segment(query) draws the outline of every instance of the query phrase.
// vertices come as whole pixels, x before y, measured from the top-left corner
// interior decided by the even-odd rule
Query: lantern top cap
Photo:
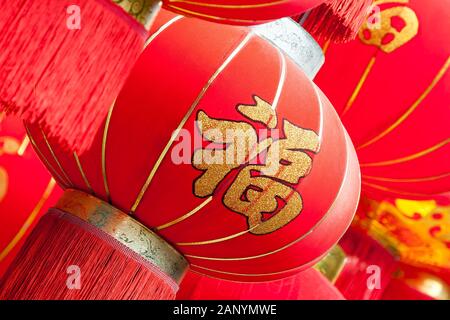
[[[325,58],[321,47],[309,33],[297,23],[293,20],[289,18],[284,18],[272,22],[252,27],[254,32],[261,37],[267,40],[288,55],[306,74],[311,79],[313,79],[319,71],[325,62]]]

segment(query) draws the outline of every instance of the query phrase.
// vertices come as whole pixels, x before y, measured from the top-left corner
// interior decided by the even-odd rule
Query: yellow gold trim
[[[65,188],[67,188],[68,183],[64,180],[50,163],[46,157],[44,155],[37,145],[26,124],[24,124],[24,126],[29,137],[31,143],[49,171],[51,171],[52,176],[53,176],[58,179],[61,185]]]
[[[173,143],[176,139],[180,131],[184,126],[186,122],[205,94],[211,85],[217,77],[226,67],[234,58],[247,43],[253,35],[249,32],[244,39],[233,51],[222,64],[214,73],[202,89],[196,99],[190,107],[185,115],[172,135],[153,167],[151,171],[137,197],[130,211],[131,214],[135,213],[140,203],[152,180],[163,160]]]
[[[69,186],[73,186],[73,184],[63,168],[52,148],[46,136],[46,135],[42,129],[41,127],[40,129],[41,133],[46,144],[52,156],[58,167],[61,171],[67,182],[68,182]]]
[[[113,238],[148,262],[158,267],[158,269],[167,275],[175,282],[179,284],[185,273],[188,267],[188,262],[178,251],[171,246],[163,239],[130,216],[111,205],[93,196],[78,190],[67,189],[57,203],[55,208],[80,219]]]
[[[77,166],[85,184],[89,191],[93,194],[94,194],[93,190],[88,180],[82,167],[81,162],[76,152],[74,152],[73,155],[75,159]]]
[[[367,179],[372,180],[387,182],[401,183],[422,182],[438,180],[450,176],[450,173],[444,173],[444,174],[426,177],[414,178],[389,178],[374,176],[366,175],[362,175],[363,179]]]
[[[23,237],[34,221],[51,194],[55,186],[55,179],[51,178],[42,196],[35,207],[30,214],[23,224],[18,232],[14,237],[3,250],[0,254],[0,262],[4,260],[4,259],[11,251]]]
[[[385,166],[402,163],[410,161],[419,158],[435,151],[439,149],[444,146],[450,142],[450,138],[447,139],[429,148],[408,156],[396,159],[378,162],[368,163],[363,163],[359,165],[362,167],[370,167]]]
[[[159,226],[154,229],[158,231],[161,230],[162,230],[177,224],[182,221],[190,217],[199,211],[204,207],[210,202],[211,202],[213,198],[214,197],[210,196],[198,206],[186,214],[174,220]]]
[[[254,4],[225,4],[207,3],[185,0],[169,0],[169,3],[182,3],[199,6],[202,7],[210,7],[228,9],[239,9],[254,8],[267,7],[274,6],[288,2],[290,0],[280,0],[271,2]]]
[[[326,55],[326,53],[327,53],[331,43],[331,41],[329,38],[324,44],[322,50],[323,54]]]
[[[22,142],[19,147],[17,151],[17,155],[19,156],[23,156],[30,142],[29,138],[30,137],[26,136],[25,137],[22,141]]]
[[[364,72],[357,85],[355,89],[347,103],[342,113],[342,116],[346,114],[350,109],[353,105],[366,81],[376,61],[376,56],[373,56],[370,60],[364,71]]]
[[[110,202],[111,202],[110,192],[108,182],[106,170],[106,146],[109,127],[112,115],[115,105],[116,101],[114,101],[108,112],[108,113],[105,124],[102,141],[102,174],[105,192],[109,203]]]
[[[420,96],[406,112],[389,127],[385,130],[373,138],[359,146],[355,149],[359,150],[368,146],[378,141],[395,129],[407,119],[415,110],[427,97],[437,84],[442,78],[450,66],[450,57],[448,57],[442,68],[441,68],[436,76],[431,83]]]
[[[154,18],[159,11],[161,6],[161,0],[112,0],[115,4],[124,10],[127,14],[133,18],[139,23],[146,29],[149,29]]]

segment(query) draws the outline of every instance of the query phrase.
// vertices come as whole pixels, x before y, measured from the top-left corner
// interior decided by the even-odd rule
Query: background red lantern
[[[216,279],[191,272],[188,273],[183,281],[177,296],[178,300],[344,300],[342,295],[319,271],[309,268],[296,275],[288,278],[269,282],[259,283],[243,283]]]
[[[40,217],[48,208],[50,204],[58,198],[61,193],[59,188],[35,154],[30,145],[21,121],[12,117],[0,117],[0,243],[0,278],[20,248],[24,240]]]
[[[200,21],[165,15],[155,23],[159,27],[109,114],[103,131],[98,134],[91,149],[79,156],[67,151],[37,126],[29,126],[30,137],[38,152],[64,188],[75,188],[91,193],[130,214],[174,245],[190,262],[193,270],[218,277],[250,281],[272,280],[292,275],[317,261],[336,243],[350,223],[359,197],[359,169],[352,145],[334,110],[326,98],[295,64],[280,51],[244,28],[232,28]],[[207,168],[194,167],[190,162],[194,152],[207,149],[208,143],[194,144],[201,136],[195,120],[199,120],[204,126],[236,123],[256,129],[279,128],[284,141],[296,135],[296,143],[304,141],[309,144],[289,147],[296,154],[279,163],[289,171],[289,165],[293,163],[297,166],[289,178],[276,170],[276,180],[261,188],[257,184],[251,193],[228,202],[245,176],[240,176],[248,162],[231,169],[217,188],[208,184],[215,176],[197,183]],[[289,190],[289,196],[282,192],[271,195],[280,199],[267,207],[267,190],[273,190],[274,185],[280,190]],[[293,218],[291,208],[299,208],[290,198],[296,193],[300,195],[303,206],[299,215]],[[242,203],[252,202],[252,208],[260,208],[258,214],[239,211]],[[174,156],[187,159],[188,163],[175,164]],[[268,151],[263,153],[263,160],[271,157]],[[185,140],[187,132],[194,140]],[[254,165],[264,166],[260,161]]]
[[[347,45],[324,44],[327,62],[315,80],[333,103],[350,135],[357,151],[361,166],[363,191],[371,197],[383,198],[387,196],[406,198],[430,197],[450,190],[450,127],[448,123],[450,112],[448,107],[450,78],[450,46],[448,41],[450,34],[450,1],[421,1],[417,0],[393,1],[375,1],[378,9],[361,30],[357,39]]]

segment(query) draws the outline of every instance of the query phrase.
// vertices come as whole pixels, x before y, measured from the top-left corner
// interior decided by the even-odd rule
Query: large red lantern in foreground
[[[235,28],[184,18],[163,15],[157,23],[161,27],[154,35],[110,112],[92,147],[82,155],[66,151],[37,126],[28,126],[30,138],[38,153],[66,192],[53,210],[41,220],[27,245],[28,254],[22,253],[1,288],[4,298],[50,298],[172,297],[188,263],[194,271],[217,277],[242,281],[266,281],[290,276],[314,263],[336,243],[350,223],[359,197],[359,167],[353,147],[332,106],[323,94],[284,53],[244,28]],[[121,292],[105,290],[114,281],[130,280],[133,262],[143,278],[138,282],[142,295],[120,288]],[[83,285],[77,292],[66,289],[65,268],[68,263],[80,267],[84,280]],[[98,286],[106,280],[107,286],[94,291],[89,285],[90,272],[97,272],[105,256],[115,255],[107,261],[100,280],[90,284]],[[118,258],[126,270],[110,263]],[[35,262],[45,258],[45,265]],[[33,283],[40,283],[39,288],[32,288]]]
[[[326,51],[326,63],[316,79],[316,83],[321,87],[334,104],[355,145],[361,165],[363,190],[372,197],[382,198],[386,196],[406,198],[426,197],[450,191],[450,128],[448,121],[450,114],[448,103],[450,96],[450,43],[445,40],[450,38],[450,1],[424,0],[393,1],[376,1],[380,9],[368,20],[373,23],[362,26],[358,39],[346,45],[330,45]],[[347,65],[352,60],[352,66]]]
[[[0,278],[17,253],[24,240],[41,215],[45,213],[50,205],[54,203],[61,194],[56,184],[33,151],[30,145],[21,121],[12,117],[7,117],[0,119]]]

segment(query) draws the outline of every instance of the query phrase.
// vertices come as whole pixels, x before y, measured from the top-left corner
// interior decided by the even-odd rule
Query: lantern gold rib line
[[[403,195],[408,196],[420,197],[427,196],[433,196],[433,194],[419,193],[415,193],[389,188],[375,184],[367,182],[363,180],[361,183],[369,187],[380,190]]]
[[[238,261],[255,259],[260,258],[274,254],[283,251],[305,239],[307,237],[325,221],[333,211],[336,205],[336,201],[342,194],[345,183],[345,181],[341,185],[338,192],[336,194],[331,205],[327,211],[317,223],[312,226],[309,230],[298,238],[291,242],[275,250],[261,254],[252,256],[242,257],[229,258],[211,257],[199,256],[186,254],[185,257],[205,260],[222,261]],[[347,160],[345,172],[345,176],[347,176],[350,169],[350,164],[347,158]]]
[[[360,93],[376,61],[376,53],[370,60],[363,73],[357,85],[347,103],[342,113],[342,117],[343,116],[350,110]]]
[[[373,167],[386,166],[403,163],[420,158],[441,148],[448,144],[450,142],[450,138],[447,139],[431,147],[416,153],[412,154],[408,156],[396,159],[384,161],[369,163],[363,163],[359,166],[364,167]]]
[[[230,240],[238,237],[248,233],[249,232],[250,232],[256,228],[261,224],[259,222],[258,224],[246,230],[241,231],[230,235],[214,239],[206,240],[202,241],[182,242],[177,242],[176,245],[179,246],[189,246],[206,245],[213,244]],[[283,166],[277,173],[274,178],[276,178],[281,174],[284,168]],[[275,181],[271,181],[271,182],[267,188],[269,188],[274,182]],[[291,197],[294,192],[294,189],[290,194],[288,199]],[[259,198],[255,200],[258,202]],[[267,189],[263,190],[264,191]],[[247,208],[249,207],[248,205]]]
[[[102,174],[104,187],[108,202],[111,203],[110,191],[109,188],[107,176],[106,161],[106,146],[108,135],[109,127],[112,115],[114,108],[116,102],[114,101],[108,112],[108,113],[105,124],[102,140],[102,148],[101,152],[102,162]]]
[[[204,86],[194,102],[190,107],[185,115],[174,132],[158,158],[137,197],[133,205],[130,210],[131,214],[135,213],[139,205],[153,178],[166,155],[173,143],[176,139],[180,131],[184,126],[188,119],[203,97],[211,85],[217,77],[226,67],[242,49],[248,42],[251,38],[253,34],[249,33],[245,37],[241,42],[232,52],[225,60],[222,64],[214,73],[208,81]]]
[[[331,41],[329,38],[324,44],[322,48],[322,51],[324,55],[326,55],[330,46],[331,42]]]
[[[175,22],[183,18],[183,16],[179,15],[170,20],[164,24],[154,33],[149,37],[145,44],[144,48],[145,48],[159,35],[164,31],[171,25]]]
[[[81,162],[76,152],[74,152],[73,155],[79,171],[86,186],[91,194],[95,194],[88,180],[82,167]]]
[[[409,0],[375,0],[373,3],[373,5],[379,5],[389,3],[400,3],[405,4],[409,2]]]
[[[272,108],[275,109],[277,105],[283,89],[286,77],[286,60],[284,55],[281,51],[277,49],[278,54],[281,62],[280,76],[276,92],[272,104]],[[155,228],[155,230],[161,230],[172,226],[180,222],[185,220],[201,210],[210,202],[211,202],[214,196],[210,196],[198,206],[186,214],[172,221]],[[253,151],[253,146],[252,149]]]
[[[29,129],[25,123],[24,125],[25,129],[30,139],[30,141],[36,151],[40,157],[41,159],[52,174],[59,182],[64,189],[68,187],[68,185],[66,181],[60,176],[53,166],[48,160],[39,148],[35,142],[33,137],[30,132]]]
[[[17,233],[4,249],[0,253],[0,262],[4,260],[8,254],[12,251],[17,244],[23,237],[31,225],[34,221],[51,194],[55,186],[55,181],[52,177],[46,187],[42,196],[20,229]]]
[[[316,84],[310,80],[310,84],[311,84],[314,90],[317,100],[319,107],[320,116],[319,125],[319,133],[318,131],[319,142],[318,151],[316,152],[319,152],[321,147],[323,134],[324,124],[324,120],[323,103],[319,93],[318,88]]]
[[[205,3],[193,1],[185,0],[169,0],[169,3],[181,3],[199,6],[202,7],[210,7],[228,9],[241,9],[254,8],[267,7],[274,6],[288,2],[288,0],[281,0],[270,2],[255,4],[225,4],[209,3]]]
[[[54,151],[44,131],[43,131],[41,127],[40,130],[46,145],[50,152],[59,169],[60,169],[62,173],[69,185],[69,186],[73,186],[74,185],[67,174],[59,161],[59,160],[54,152]]]
[[[17,151],[17,155],[19,156],[23,156],[29,145],[30,141],[28,136],[26,135],[22,141]]]
[[[407,119],[416,109],[428,96],[434,88],[443,77],[447,71],[450,66],[450,58],[449,56],[441,69],[440,69],[435,77],[430,84],[408,110],[390,126],[385,130],[373,138],[359,146],[355,149],[359,150],[368,146],[369,146],[383,138],[388,134],[395,129]]]
[[[438,180],[444,178],[448,177],[450,176],[450,172],[438,175],[426,177],[410,178],[391,178],[375,176],[366,175],[362,175],[362,178],[365,179],[380,181],[387,182],[401,183],[422,182]]]
[[[243,23],[263,23],[272,21],[270,20],[257,20],[245,19],[225,18],[221,17],[212,15],[204,14],[185,9],[177,6],[171,5],[170,4],[166,6],[169,7],[180,12],[183,12],[187,14],[192,16],[197,17],[207,18],[220,21],[225,21],[223,20],[229,21]]]
[[[276,109],[278,105],[281,94],[283,90],[284,85],[286,78],[286,71],[287,73],[286,66],[286,60],[284,54],[278,49],[276,49],[278,53],[280,60],[281,64],[280,71],[280,77],[276,92],[273,100],[272,107],[273,110],[277,110]]]
[[[316,260],[318,258],[315,258],[303,263],[302,264],[302,265],[292,268],[275,272],[265,273],[254,274],[240,273],[236,273],[219,270],[200,266],[198,265],[193,264],[189,265],[193,268],[196,268],[206,270],[212,272],[229,275],[239,276],[252,277],[270,276],[293,272],[297,270],[299,270],[303,268],[305,264],[308,264]]]
[[[211,196],[210,196],[198,206],[186,214],[174,220],[159,226],[154,229],[158,231],[159,231],[167,228],[179,223],[179,222],[183,221],[192,216],[199,211],[209,203],[212,201],[213,197]]]

